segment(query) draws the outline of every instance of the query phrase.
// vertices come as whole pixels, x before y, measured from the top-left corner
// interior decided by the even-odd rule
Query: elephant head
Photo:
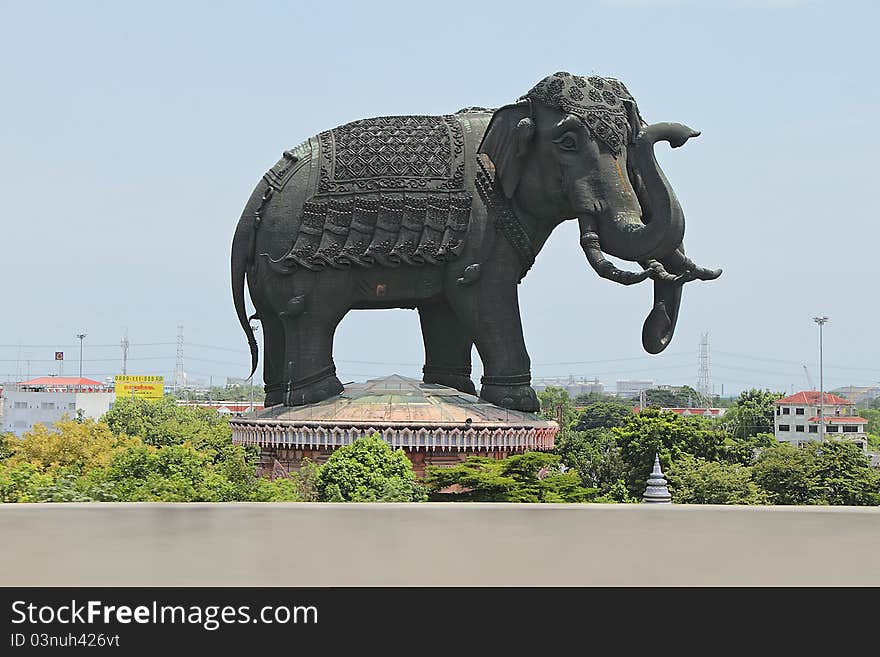
[[[635,142],[643,126],[636,104],[621,82],[605,78],[584,78],[566,73],[556,73],[542,81],[519,101],[495,111],[479,150],[488,155],[496,167],[496,178],[507,197],[528,213],[555,222],[577,217],[584,228],[594,231],[604,252],[629,261],[647,260],[671,252],[683,240],[684,220],[673,201],[660,208],[642,208],[632,181],[634,170],[647,164]],[[660,190],[651,187],[657,176],[645,175],[639,177],[647,192],[643,199],[675,197],[663,178]]]
[[[645,349],[654,354],[669,344],[680,304],[680,287],[689,263],[678,257],[684,234],[684,216],[677,198],[654,157],[653,145],[662,139],[677,147],[699,133],[679,124],[645,125],[634,100],[621,82],[610,78],[574,76],[561,71],[546,78],[515,103],[495,111],[479,149],[494,162],[496,181],[517,211],[535,218],[536,223],[552,228],[561,221],[572,218],[579,219],[582,246],[591,265],[601,276],[623,284],[637,283],[650,277],[655,279],[655,291],[665,307],[653,309],[646,326]],[[603,253],[643,264],[643,272],[624,272],[605,259]]]

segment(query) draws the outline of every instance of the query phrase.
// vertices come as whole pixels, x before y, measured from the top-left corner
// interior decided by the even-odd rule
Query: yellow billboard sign
[[[162,399],[164,392],[164,376],[157,376],[116,375],[114,379],[114,389],[117,397],[130,396],[152,399]]]

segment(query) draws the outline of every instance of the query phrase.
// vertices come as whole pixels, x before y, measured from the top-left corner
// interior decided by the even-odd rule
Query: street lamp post
[[[820,364],[820,394],[819,417],[819,441],[824,443],[824,435],[825,431],[824,422],[824,390],[823,367],[823,326],[830,319],[826,316],[813,317],[813,321],[817,323],[819,327]]]
[[[80,340],[80,348],[79,371],[79,377],[82,378],[83,348],[83,341],[86,336],[84,333],[80,333],[75,336]]]

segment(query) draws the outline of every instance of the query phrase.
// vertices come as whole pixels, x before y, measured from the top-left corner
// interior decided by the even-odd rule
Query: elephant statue
[[[422,380],[477,394],[471,378],[471,350],[475,344],[485,369],[479,396],[490,403],[526,412],[538,411],[522,329],[516,289],[553,229],[567,219],[578,219],[581,245],[590,264],[601,277],[627,286],[652,278],[655,301],[642,330],[643,347],[650,353],[661,352],[672,339],[685,281],[714,279],[722,272],[699,267],[683,254],[684,216],[678,201],[654,156],[653,145],[662,140],[677,148],[699,133],[679,124],[646,124],[626,87],[616,79],[558,72],[542,80],[518,101],[495,110],[468,108],[446,116],[389,116],[356,121],[322,133],[283,153],[283,157],[265,174],[247,202],[232,241],[231,269],[234,306],[250,347],[253,375],[258,363],[258,349],[250,319],[260,320],[264,341],[265,405],[302,405],[324,400],[343,391],[332,358],[333,336],[339,321],[352,309],[417,308],[426,352]],[[640,271],[624,271],[605,258],[604,253],[639,264]],[[245,280],[256,312],[248,318],[244,294]]]

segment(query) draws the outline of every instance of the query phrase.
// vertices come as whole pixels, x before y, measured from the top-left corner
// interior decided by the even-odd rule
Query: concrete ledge
[[[880,585],[880,507],[757,507],[649,505],[427,504],[0,504],[0,586],[171,586],[534,585]]]

